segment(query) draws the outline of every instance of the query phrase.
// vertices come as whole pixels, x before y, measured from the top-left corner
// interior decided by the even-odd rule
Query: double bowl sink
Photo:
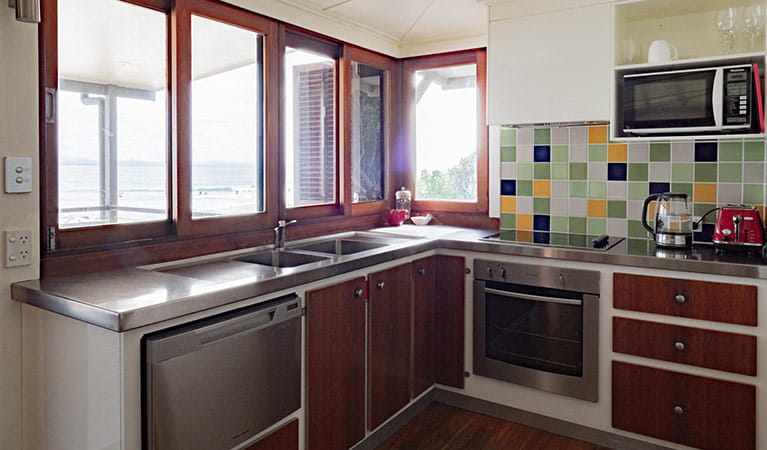
[[[333,257],[348,255],[387,246],[387,243],[361,241],[339,238],[293,246],[286,250],[267,250],[234,258],[232,260],[243,262],[281,268],[300,266],[329,259]]]

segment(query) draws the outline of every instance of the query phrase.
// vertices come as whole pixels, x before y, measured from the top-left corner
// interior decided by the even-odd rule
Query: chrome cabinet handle
[[[685,345],[684,343],[680,341],[676,341],[674,344],[675,349],[681,351],[685,350]]]
[[[417,270],[417,271],[419,275],[424,275],[425,273],[425,268],[422,267]]]
[[[676,415],[683,415],[684,413],[684,409],[680,406],[676,405],[678,406],[674,406],[673,410]]]
[[[681,294],[677,294],[674,298],[674,299],[678,304],[682,304],[686,303],[686,298],[685,296]]]
[[[361,288],[358,288],[354,290],[354,297],[357,298],[362,297],[364,292],[365,291]]]
[[[376,284],[378,285],[376,285],[379,290],[384,288],[385,284],[384,281],[381,281]]]

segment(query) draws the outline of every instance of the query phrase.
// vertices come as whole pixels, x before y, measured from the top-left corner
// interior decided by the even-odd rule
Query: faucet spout
[[[274,250],[284,249],[284,236],[285,228],[289,225],[297,222],[297,220],[286,221],[284,220],[279,220],[277,225],[274,229],[275,233],[274,240]]]

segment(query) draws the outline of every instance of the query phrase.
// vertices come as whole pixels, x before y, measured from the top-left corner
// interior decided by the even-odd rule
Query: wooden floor
[[[439,403],[431,403],[428,407],[380,446],[377,450],[392,449],[424,450],[443,449],[492,450],[502,449],[515,450],[584,450],[605,449],[603,447],[496,418]]]

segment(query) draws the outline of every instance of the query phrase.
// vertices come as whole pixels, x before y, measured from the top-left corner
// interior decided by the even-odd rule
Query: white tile
[[[565,180],[552,180],[550,185],[551,187],[551,197],[569,197],[569,182]]]
[[[569,128],[569,139],[570,145],[576,144],[577,145],[583,145],[588,144],[588,127],[584,126],[578,126]]]
[[[654,162],[649,164],[649,172],[648,174],[650,182],[670,182],[671,178],[671,167],[670,163],[666,162]]]
[[[649,162],[649,144],[645,142],[630,142],[628,145],[628,162]]]
[[[611,218],[607,218],[607,234],[611,236],[615,236],[624,237],[627,235],[627,219]]]
[[[764,173],[765,165],[762,163],[743,163],[743,179],[744,183],[764,183]]]
[[[607,181],[607,162],[590,162],[588,165],[588,181]]]
[[[517,145],[517,162],[533,162],[534,160],[533,145]]]
[[[641,220],[641,216],[643,201],[639,200],[629,200],[627,203],[627,218],[630,220]]]
[[[516,179],[516,162],[501,162],[501,179],[505,179],[507,180],[512,179]]]
[[[517,146],[524,145],[533,145],[534,141],[534,128],[517,128]]]
[[[569,128],[565,127],[556,127],[551,129],[551,145],[567,145],[569,142]]]
[[[738,204],[742,202],[742,185],[739,183],[719,183],[717,186],[717,202],[720,204],[729,203],[733,203]]]
[[[518,214],[533,214],[533,197],[521,196],[517,196],[517,206],[516,204]]]
[[[671,143],[671,161],[676,162],[694,162],[694,143],[691,141],[675,141]]]
[[[569,199],[565,198],[551,198],[550,203],[550,214],[554,216],[568,216],[568,207]]]
[[[588,206],[587,199],[575,198],[570,198],[568,208],[568,215],[576,217],[587,217],[587,210]]]
[[[569,151],[569,158],[570,162],[588,162],[588,144],[570,144]]]
[[[627,183],[623,181],[607,181],[607,198],[611,200],[627,200]]]

